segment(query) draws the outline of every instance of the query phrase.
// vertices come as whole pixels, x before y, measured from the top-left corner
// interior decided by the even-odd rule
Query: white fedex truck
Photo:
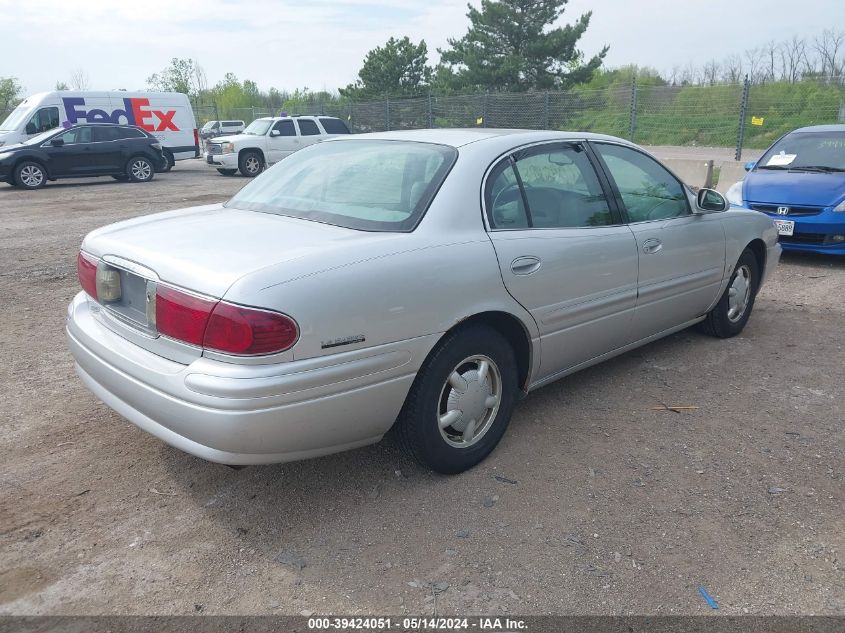
[[[193,111],[187,95],[181,93],[112,91],[108,92],[74,91],[55,91],[36,94],[26,98],[0,125],[0,147],[20,143],[41,132],[58,127],[69,127],[78,123],[116,123],[133,125],[148,131],[159,139],[171,168],[176,160],[199,157],[200,151],[199,136]]]

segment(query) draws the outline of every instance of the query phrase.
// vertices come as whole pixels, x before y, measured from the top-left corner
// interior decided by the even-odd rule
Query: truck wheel
[[[238,170],[234,169],[226,169],[218,168],[217,170],[221,175],[226,176],[234,176]]]
[[[239,159],[239,170],[241,174],[247,177],[252,178],[260,174],[264,167],[264,163],[260,153],[253,151],[241,152]]]
[[[135,182],[148,182],[153,179],[155,172],[154,166],[149,159],[143,156],[135,156],[129,160],[127,164],[126,173],[130,181]]]
[[[24,161],[17,166],[14,171],[14,181],[16,185],[22,188],[33,190],[43,187],[47,178],[46,173],[42,165],[36,162],[30,161]]]

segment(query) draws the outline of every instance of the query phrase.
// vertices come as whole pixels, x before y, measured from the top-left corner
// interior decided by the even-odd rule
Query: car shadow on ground
[[[179,497],[207,510],[207,516],[253,548],[271,557],[287,548],[299,551],[320,545],[335,528],[342,534],[348,521],[360,527],[372,520],[366,506],[382,506],[380,513],[384,516],[384,504],[405,507],[410,497],[437,513],[437,507],[467,490],[482,489],[490,484],[491,472],[520,469],[520,456],[533,451],[539,461],[551,460],[550,468],[576,461],[592,437],[563,414],[555,437],[562,433],[572,439],[536,453],[537,437],[549,432],[538,417],[540,410],[582,406],[584,398],[616,388],[626,390],[618,383],[642,370],[644,358],[678,356],[683,347],[703,348],[720,342],[688,329],[569,376],[531,393],[516,407],[510,428],[492,456],[467,473],[448,477],[428,471],[406,456],[390,433],[378,444],[349,452],[298,462],[250,467],[238,470],[204,461],[162,444],[159,456]],[[624,430],[619,428],[609,441],[625,443]],[[613,408],[625,408],[621,394]],[[646,395],[649,406],[660,404],[658,400]],[[406,517],[397,516],[397,528]]]

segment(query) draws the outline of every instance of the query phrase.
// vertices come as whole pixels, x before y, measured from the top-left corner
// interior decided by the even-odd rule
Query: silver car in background
[[[654,158],[625,140],[593,134],[510,130],[425,130],[341,137],[299,151],[257,178],[226,203],[168,212],[117,223],[88,234],[77,259],[82,290],[68,307],[67,333],[79,376],[95,395],[127,419],[171,445],[208,460],[234,465],[280,462],[323,455],[375,443],[392,429],[417,460],[442,473],[458,473],[482,461],[503,437],[518,396],[578,370],[693,325],[716,337],[733,337],[745,327],[761,285],[781,256],[773,221],[759,213],[730,208],[716,191],[692,192]]]

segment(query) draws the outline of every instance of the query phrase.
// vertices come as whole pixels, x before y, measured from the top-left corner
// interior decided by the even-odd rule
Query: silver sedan
[[[102,228],[86,236],[77,260],[82,289],[69,306],[66,332],[80,378],[96,396],[130,421],[177,448],[211,461],[234,465],[281,462],[318,456],[374,443],[392,429],[413,457],[440,473],[458,473],[482,461],[503,437],[519,396],[573,372],[698,323],[705,333],[725,339],[741,332],[751,313],[757,292],[780,258],[773,221],[758,212],[729,208],[723,196],[711,190],[692,191],[647,152],[618,138],[581,133],[503,130],[422,130],[357,136],[328,141],[293,154],[243,188],[230,202],[141,217]]]

